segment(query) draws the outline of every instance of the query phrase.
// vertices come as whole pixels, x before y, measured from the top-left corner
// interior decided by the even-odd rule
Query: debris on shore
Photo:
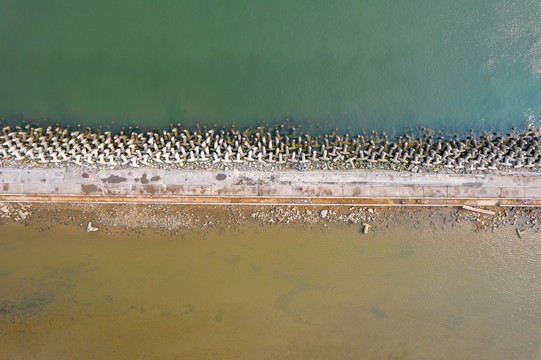
[[[371,227],[372,226],[367,223],[363,223],[362,225],[363,225],[362,233],[365,234],[367,234],[369,230]]]
[[[0,223],[14,223],[24,221],[25,225],[39,224],[40,228],[47,228],[47,224],[56,224],[82,226],[89,231],[104,231],[153,229],[155,231],[175,232],[183,230],[226,229],[233,229],[242,224],[254,223],[263,226],[280,226],[289,224],[304,227],[326,227],[333,224],[343,224],[343,226],[356,226],[361,225],[360,232],[365,234],[371,230],[383,230],[392,229],[397,222],[406,221],[415,229],[422,231],[426,229],[440,230],[448,226],[472,226],[473,231],[494,231],[498,229],[512,226],[518,236],[524,236],[525,232],[541,233],[541,208],[495,207],[493,216],[479,212],[465,211],[460,207],[435,208],[334,206],[330,207],[297,205],[248,206],[218,206],[214,205],[194,206],[147,204],[102,204],[88,203],[66,204],[33,203],[30,209],[30,204],[0,203]],[[22,220],[18,210],[25,216],[27,220]],[[88,223],[88,217],[92,217],[92,222]]]
[[[18,203],[13,203],[7,202],[9,203],[0,203],[0,219],[10,219],[14,221],[23,221],[27,219],[31,214],[31,205],[27,203],[26,204]]]
[[[462,209],[466,210],[483,214],[493,216],[497,215],[496,214],[496,212],[488,210],[477,208],[471,207],[463,204]]]
[[[88,222],[87,228],[87,232],[93,232],[98,231],[98,228],[91,225],[93,224],[90,222]]]

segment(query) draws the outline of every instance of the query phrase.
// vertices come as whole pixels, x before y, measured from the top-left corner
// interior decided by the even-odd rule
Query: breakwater
[[[315,136],[305,133],[299,133],[295,127],[282,125],[271,128],[260,127],[238,130],[234,126],[228,129],[200,127],[193,131],[183,128],[180,124],[167,130],[141,131],[129,129],[116,132],[56,126],[41,127],[28,125],[24,126],[3,126],[0,137],[0,160],[3,167],[64,167],[74,165],[97,168],[133,168],[144,167],[194,169],[214,169],[233,168],[244,170],[264,170],[287,169],[307,170],[330,169],[383,169],[436,172],[483,172],[508,170],[541,171],[541,131],[531,129],[526,132],[502,134],[485,132],[481,135],[446,138],[424,128],[419,134],[405,134],[392,139],[384,133],[347,134],[339,135],[335,133]]]

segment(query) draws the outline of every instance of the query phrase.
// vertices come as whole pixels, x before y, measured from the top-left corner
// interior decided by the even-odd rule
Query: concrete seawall
[[[92,170],[80,167],[70,168],[24,169],[0,168],[0,201],[29,201],[145,203],[210,204],[257,204],[356,205],[464,205],[493,206],[497,204],[513,206],[541,206],[541,173],[444,174],[354,170],[342,171],[281,171],[273,172],[170,170],[148,168],[111,170]]]

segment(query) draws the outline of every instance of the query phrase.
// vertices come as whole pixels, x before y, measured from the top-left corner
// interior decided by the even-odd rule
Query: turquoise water
[[[0,114],[15,122],[26,119],[81,123],[92,126],[114,122],[118,125],[166,126],[171,122],[242,125],[280,122],[286,117],[326,129],[334,127],[383,130],[422,126],[462,130],[471,127],[491,129],[540,121],[541,104],[541,1],[482,0],[478,1],[417,0],[413,1],[341,1],[339,5],[328,1],[172,1],[57,1],[4,0],[0,5]]]

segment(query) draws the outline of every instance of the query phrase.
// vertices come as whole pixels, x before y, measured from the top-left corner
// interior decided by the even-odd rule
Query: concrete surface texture
[[[74,168],[23,169],[0,168],[0,200],[72,201],[134,202],[203,203],[288,203],[294,202],[321,204],[344,203],[359,204],[364,203],[410,203],[445,204],[466,203],[482,205],[496,203],[524,205],[541,205],[541,174],[533,173],[446,174],[351,170],[347,171],[310,171],[306,172],[292,171],[264,172],[172,170],[146,168],[111,170],[94,170],[78,167]]]

